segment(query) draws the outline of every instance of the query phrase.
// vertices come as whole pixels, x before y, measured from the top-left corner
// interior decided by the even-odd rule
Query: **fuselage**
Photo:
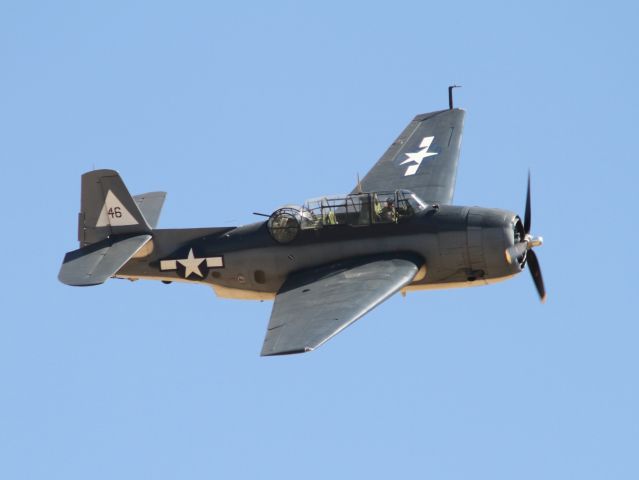
[[[315,230],[302,230],[296,238],[286,244],[278,243],[269,232],[266,221],[238,227],[185,229],[157,229],[152,231],[153,239],[116,273],[115,277],[132,279],[145,278],[168,282],[177,281],[197,282],[211,285],[219,296],[244,299],[271,299],[291,273],[364,256],[403,253],[418,257],[424,263],[413,282],[403,290],[463,287],[488,284],[508,278],[521,271],[523,264],[506,262],[504,251],[515,243],[516,230],[522,226],[519,217],[512,212],[488,208],[443,205],[438,207],[431,207],[397,223],[358,225],[327,225]]]

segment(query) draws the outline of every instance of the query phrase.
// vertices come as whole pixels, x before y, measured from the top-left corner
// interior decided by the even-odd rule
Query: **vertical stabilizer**
[[[112,235],[149,233],[151,228],[124,184],[118,173],[113,170],[95,170],[82,175],[81,210],[79,216],[79,223],[78,234],[80,245],[85,246],[98,242]]]

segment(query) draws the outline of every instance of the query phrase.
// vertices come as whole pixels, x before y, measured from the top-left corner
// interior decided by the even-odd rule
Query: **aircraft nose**
[[[468,253],[472,270],[483,270],[489,277],[499,277],[511,275],[521,271],[520,265],[516,262],[512,264],[505,261],[504,252],[515,244],[517,227],[521,222],[515,213],[499,209],[490,209],[476,207],[469,209],[468,220]]]
[[[504,261],[516,272],[520,272],[523,268],[523,259],[525,252],[518,251],[516,245],[518,245],[524,240],[525,234],[524,225],[520,217],[516,214],[510,211],[504,220],[503,231],[505,249],[504,250]],[[510,256],[515,254],[516,258]]]

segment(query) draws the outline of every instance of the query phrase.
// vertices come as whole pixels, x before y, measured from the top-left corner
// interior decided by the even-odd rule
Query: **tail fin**
[[[151,228],[124,184],[118,173],[113,170],[96,170],[82,174],[81,193],[81,209],[79,216],[78,234],[80,246],[86,246],[101,241],[114,234],[150,234]]]

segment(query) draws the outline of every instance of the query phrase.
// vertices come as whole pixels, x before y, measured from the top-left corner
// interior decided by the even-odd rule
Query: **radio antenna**
[[[452,110],[454,108],[453,103],[453,89],[455,88],[459,88],[462,86],[456,85],[452,85],[448,87],[449,108],[450,109]]]

